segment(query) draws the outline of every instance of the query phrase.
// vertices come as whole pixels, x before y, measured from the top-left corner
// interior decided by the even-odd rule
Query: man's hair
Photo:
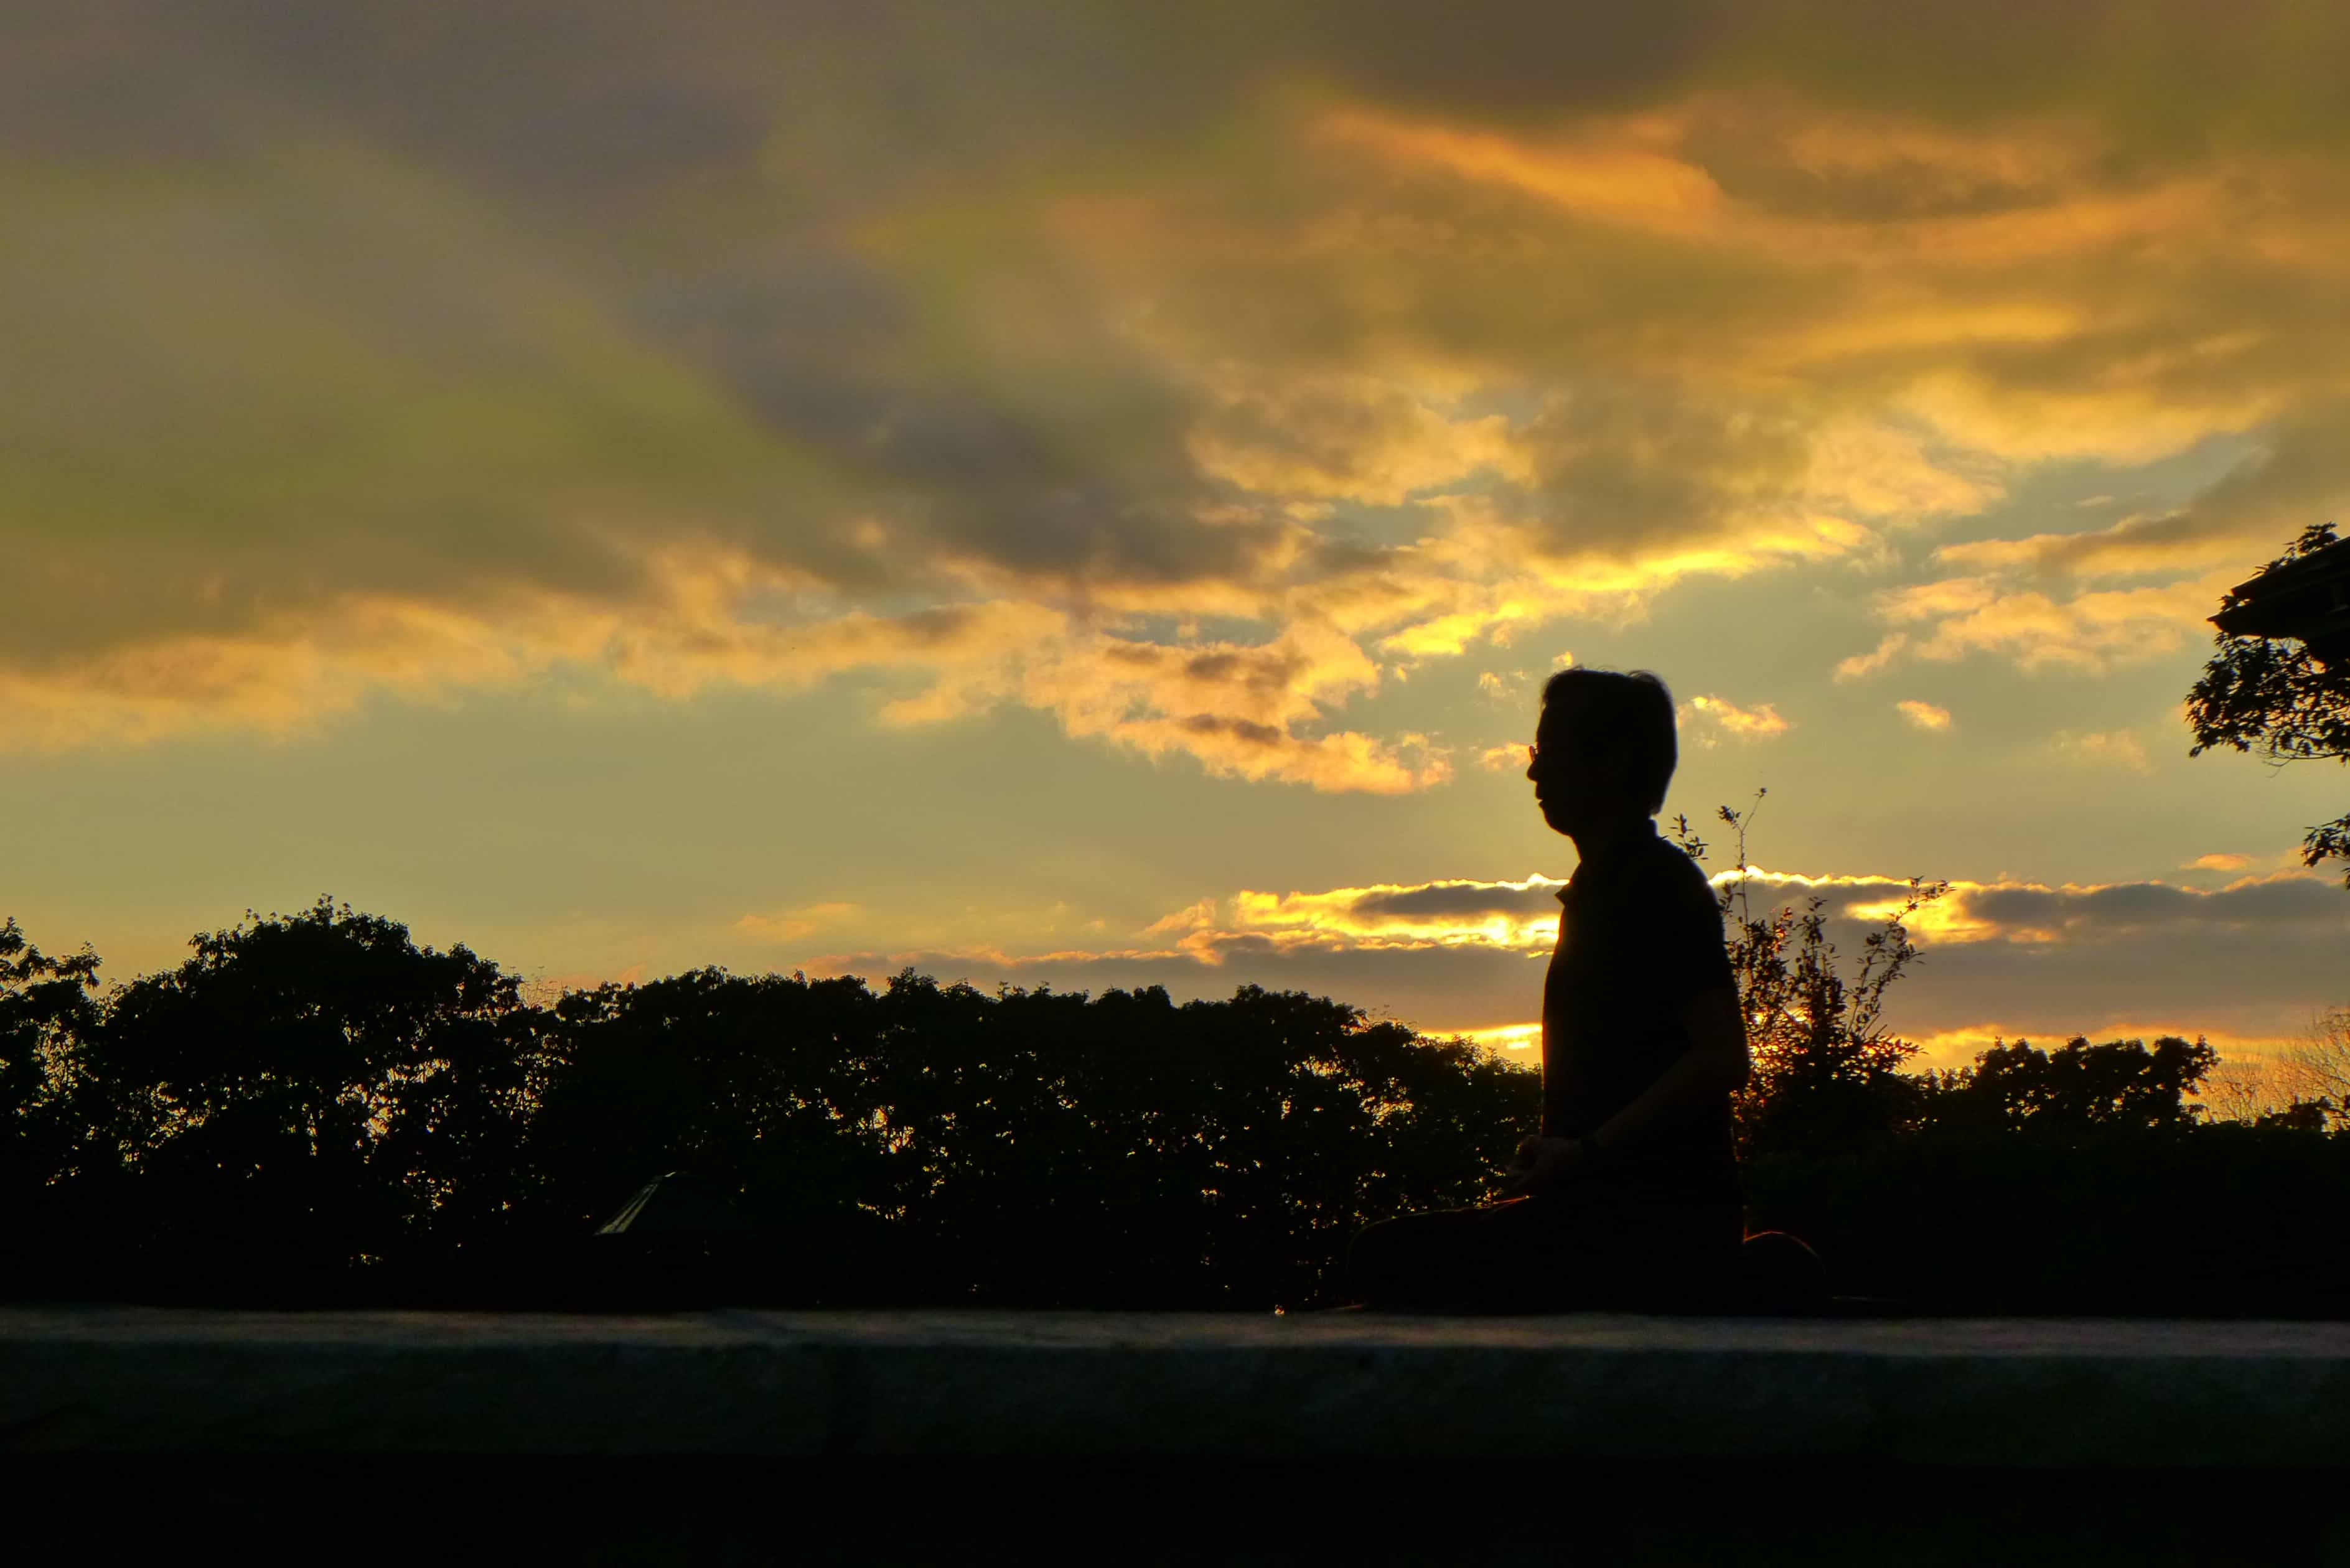
[[[1627,778],[1640,793],[1650,815],[1660,810],[1678,759],[1675,711],[1669,691],[1659,677],[1646,670],[1629,672],[1576,667],[1552,675],[1543,690],[1544,712],[1556,704],[1572,701],[1583,716],[1577,737],[1586,742],[1607,746],[1626,763]]]

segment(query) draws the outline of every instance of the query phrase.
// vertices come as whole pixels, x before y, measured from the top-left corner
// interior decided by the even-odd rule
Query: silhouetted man
[[[1658,835],[1654,821],[1678,759],[1672,697],[1654,674],[1568,669],[1548,681],[1527,774],[1546,823],[1575,842],[1579,864],[1563,890],[1559,938],[1544,988],[1542,1131],[1523,1141],[1503,1179],[1508,1200],[1481,1208],[1408,1216],[1372,1227],[1356,1239],[1348,1280],[1357,1298],[1377,1305],[1529,1310],[1598,1304],[1669,1305],[1710,1300],[1729,1286],[1743,1229],[1730,1099],[1750,1071],[1743,1024],[1714,894],[1690,857]]]

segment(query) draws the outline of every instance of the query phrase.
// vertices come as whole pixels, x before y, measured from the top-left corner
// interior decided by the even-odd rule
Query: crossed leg
[[[1638,1199],[1590,1188],[1572,1189],[1474,1208],[1409,1214],[1372,1226],[1356,1237],[1347,1262],[1349,1297],[1376,1307],[1482,1312],[1540,1312],[1597,1306],[1700,1305],[1723,1291],[1731,1281],[1743,1229],[1735,1206],[1689,1206]]]

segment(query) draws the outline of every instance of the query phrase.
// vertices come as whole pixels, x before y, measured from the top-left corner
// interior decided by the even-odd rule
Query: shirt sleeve
[[[1695,864],[1683,858],[1669,884],[1669,891],[1659,912],[1659,951],[1665,956],[1665,970],[1669,983],[1687,997],[1719,990],[1735,992],[1735,982],[1728,955],[1721,908],[1713,889]]]

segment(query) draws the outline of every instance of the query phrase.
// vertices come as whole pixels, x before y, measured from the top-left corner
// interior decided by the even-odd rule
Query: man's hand
[[[1521,1143],[1503,1175],[1502,1192],[1508,1197],[1526,1196],[1550,1188],[1588,1162],[1591,1155],[1584,1141],[1576,1138],[1529,1137]]]
[[[1540,1135],[1530,1135],[1521,1140],[1510,1159],[1499,1173],[1503,1191],[1510,1192],[1534,1168],[1544,1141]]]

